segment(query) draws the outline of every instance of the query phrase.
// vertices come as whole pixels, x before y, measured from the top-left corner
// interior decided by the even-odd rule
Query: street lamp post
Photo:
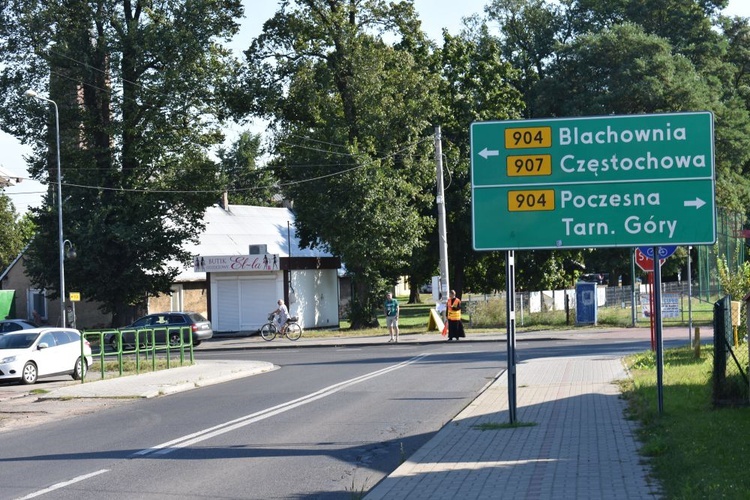
[[[75,302],[72,297],[73,294],[71,292],[71,301],[71,308],[69,311],[66,309],[67,320],[72,328],[77,328],[76,323],[76,315]],[[73,243],[69,240],[65,238],[64,243],[65,255],[65,259],[75,259],[77,256],[77,252]]]
[[[57,164],[57,190],[58,212],[58,230],[60,286],[59,290],[60,300],[60,318],[62,323],[62,327],[67,327],[65,303],[66,296],[65,291],[64,253],[62,191],[61,186],[62,182],[61,175],[60,142],[59,109],[56,102],[50,99],[39,95],[33,90],[29,89],[25,93],[26,96],[38,99],[52,104],[55,110],[56,128]]]

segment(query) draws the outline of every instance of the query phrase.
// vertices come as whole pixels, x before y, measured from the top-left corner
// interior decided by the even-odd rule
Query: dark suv
[[[204,340],[212,338],[213,334],[211,323],[199,313],[191,312],[165,312],[150,314],[140,318],[130,325],[120,328],[122,332],[122,345],[127,346],[135,346],[135,332],[140,330],[153,329],[155,344],[166,344],[168,337],[171,344],[179,344],[182,327],[189,327],[193,346],[197,346]],[[118,346],[117,336],[113,335],[109,338],[109,342],[116,350]]]
[[[19,330],[26,329],[38,328],[38,326],[34,324],[29,321],[22,319],[8,319],[0,321],[0,336],[6,333]]]

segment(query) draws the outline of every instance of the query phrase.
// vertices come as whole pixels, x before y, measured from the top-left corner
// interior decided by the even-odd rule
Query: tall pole
[[[439,304],[446,304],[449,288],[447,239],[446,218],[444,195],[443,167],[442,158],[441,131],[440,126],[435,126],[435,155],[437,174],[437,185],[436,202],[438,210],[439,250],[440,261],[439,265],[440,269],[440,293]]]
[[[507,328],[507,360],[509,411],[509,424],[516,424],[517,402],[516,344],[515,285],[515,251],[506,251],[506,306]]]
[[[664,370],[663,355],[662,311],[661,272],[661,263],[659,246],[653,247],[654,261],[654,269],[653,273],[654,279],[653,295],[654,299],[651,311],[651,315],[655,320],[656,346],[657,395],[657,403],[659,415],[663,415],[663,374]]]
[[[688,329],[689,342],[692,347],[693,342],[692,337],[693,326],[692,307],[692,279],[691,258],[691,254],[692,246],[688,245],[687,266],[688,292],[688,310],[689,314]]]
[[[631,249],[631,326],[634,327],[636,326],[637,315],[636,304],[636,293],[640,294],[640,287],[636,291],[635,258],[635,247]]]
[[[61,173],[60,140],[59,111],[56,102],[50,99],[39,95],[34,90],[27,90],[24,95],[50,103],[54,106],[55,112],[56,136],[57,160],[57,187],[58,221],[59,264],[59,274],[60,284],[59,288],[60,302],[60,320],[63,327],[67,327],[65,303],[66,296],[65,291],[64,254],[63,219],[62,204]]]

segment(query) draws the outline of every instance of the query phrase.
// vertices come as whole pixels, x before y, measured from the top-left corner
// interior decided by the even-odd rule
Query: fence
[[[665,325],[710,324],[712,320],[712,307],[710,302],[706,302],[703,296],[698,296],[699,288],[684,281],[662,283],[662,321]],[[650,324],[649,289],[644,283],[634,288],[618,286],[597,286],[597,306],[600,312],[621,313],[629,319],[628,324],[639,326],[646,326]],[[570,315],[570,323],[575,323],[575,289],[567,289],[516,293],[516,318],[518,326],[523,326],[527,316],[536,313],[564,311]],[[506,294],[503,292],[492,294],[464,294],[462,301],[469,313],[471,326],[475,326],[471,319],[479,304],[495,300],[505,301]],[[702,290],[709,298],[718,299],[719,289]],[[505,324],[503,319],[497,324]],[[692,301],[689,299],[692,292]]]
[[[727,212],[719,208],[717,215],[717,239],[716,244],[708,246],[697,246],[698,259],[697,257],[699,295],[710,301],[711,293],[720,287],[718,273],[718,262],[720,258],[726,260],[729,269],[735,269],[746,260],[746,247],[743,230],[745,218],[743,214]]]
[[[117,329],[90,331],[82,331],[82,338],[90,342],[95,365],[98,361],[98,369],[102,379],[107,377],[106,360],[113,360],[117,362],[118,376],[124,375],[124,363],[129,360],[134,361],[136,375],[142,371],[144,362],[151,362],[151,371],[155,371],[157,367],[157,359],[165,359],[167,369],[171,368],[173,355],[177,353],[179,365],[191,364],[195,361],[190,327],[158,327],[156,328],[130,329]],[[85,382],[85,376],[80,382]]]
[[[748,362],[750,358],[750,353],[746,335],[747,323],[747,309],[741,306],[739,302],[733,302],[727,296],[714,303],[714,351],[712,385],[713,401],[715,406],[737,405],[747,405],[750,401],[750,387],[748,379]]]

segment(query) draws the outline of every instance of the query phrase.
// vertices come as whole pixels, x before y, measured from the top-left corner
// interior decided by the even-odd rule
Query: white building
[[[295,234],[294,215],[289,209],[233,205],[228,205],[226,209],[216,205],[207,209],[205,217],[206,227],[197,244],[188,244],[185,248],[194,256],[193,267],[185,270],[177,276],[170,309],[182,309],[186,302],[195,302],[184,297],[185,289],[206,294],[207,311],[215,332],[254,332],[268,320],[268,313],[276,308],[276,301],[280,298],[284,299],[292,316],[297,316],[303,328],[339,327],[339,286],[337,270],[341,267],[340,260],[325,252],[300,248]]]

